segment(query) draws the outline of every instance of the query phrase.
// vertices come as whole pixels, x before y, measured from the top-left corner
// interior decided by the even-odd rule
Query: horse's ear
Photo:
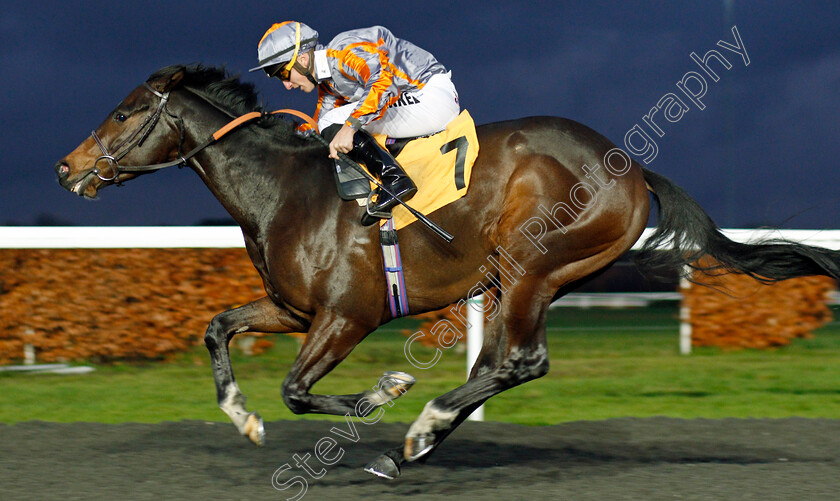
[[[176,87],[183,78],[185,73],[185,68],[181,67],[176,71],[168,75],[163,76],[148,83],[152,88],[161,93],[169,91]]]

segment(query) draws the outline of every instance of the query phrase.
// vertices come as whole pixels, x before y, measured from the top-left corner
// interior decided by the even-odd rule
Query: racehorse
[[[659,207],[659,225],[640,253],[640,262],[690,266],[702,255],[711,255],[725,272],[745,273],[767,282],[808,275],[840,276],[840,252],[782,241],[745,244],[729,241],[697,203],[668,179],[642,167],[602,135],[572,120],[549,117],[534,117],[477,126],[480,149],[466,196],[430,214],[441,227],[458,228],[452,243],[445,243],[421,224],[411,224],[398,232],[411,313],[440,309],[494,287],[491,302],[498,313],[487,326],[483,347],[466,383],[430,401],[408,430],[403,445],[384,453],[366,468],[373,473],[392,478],[400,474],[399,464],[426,456],[482,403],[498,393],[546,374],[549,369],[545,324],[548,304],[609,265],[630,249],[645,229],[650,209],[650,192]],[[403,373],[388,373],[376,389],[349,395],[312,395],[309,388],[334,368],[373,330],[391,320],[377,229],[358,224],[363,208],[336,196],[332,162],[324,145],[298,133],[291,122],[263,113],[253,87],[217,68],[194,65],[164,67],[131,92],[86,140],[54,166],[61,186],[81,196],[93,199],[101,189],[168,166],[186,165],[196,172],[242,229],[248,254],[264,282],[266,297],[214,316],[204,337],[211,359],[219,405],[241,432],[260,446],[264,439],[263,422],[257,413],[247,411],[230,363],[228,344],[233,335],[250,331],[273,333],[306,332],[305,341],[281,388],[284,402],[294,413],[321,413],[364,418],[408,389],[414,379]],[[234,119],[256,110],[260,118],[224,133],[218,132]],[[490,268],[488,262],[508,265]]]

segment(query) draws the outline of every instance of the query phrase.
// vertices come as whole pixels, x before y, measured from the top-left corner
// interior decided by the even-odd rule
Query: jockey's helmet
[[[272,25],[263,36],[258,45],[258,54],[259,66],[248,70],[253,71],[274,67],[286,62],[280,70],[287,72],[295,65],[298,55],[316,47],[318,40],[318,33],[304,23],[292,21],[288,21]],[[273,72],[277,73],[276,67]]]

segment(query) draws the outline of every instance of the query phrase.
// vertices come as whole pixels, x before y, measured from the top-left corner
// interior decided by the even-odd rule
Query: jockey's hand
[[[351,127],[345,124],[342,127],[334,137],[329,146],[330,152],[329,157],[338,160],[339,158],[339,153],[349,153],[353,148],[353,139],[355,132]]]

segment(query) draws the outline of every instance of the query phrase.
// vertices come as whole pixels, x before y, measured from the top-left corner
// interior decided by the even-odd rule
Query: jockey
[[[265,34],[258,45],[259,66],[250,71],[262,69],[270,77],[278,77],[287,89],[298,89],[307,93],[318,88],[318,103],[315,116],[322,134],[329,141],[330,157],[338,160],[338,153],[346,153],[356,160],[364,163],[373,176],[377,176],[384,187],[403,201],[410,199],[416,192],[415,185],[392,155],[372,138],[371,134],[381,134],[393,138],[408,138],[429,135],[442,131],[460,112],[457,93],[450,79],[451,73],[428,52],[404,40],[398,39],[386,28],[379,26],[348,31],[338,35],[326,46],[318,45],[318,33],[303,23],[289,21],[273,25]],[[367,209],[372,213],[388,213],[399,201],[385,193],[378,193],[375,204]],[[363,224],[372,224],[376,219],[363,217]]]

